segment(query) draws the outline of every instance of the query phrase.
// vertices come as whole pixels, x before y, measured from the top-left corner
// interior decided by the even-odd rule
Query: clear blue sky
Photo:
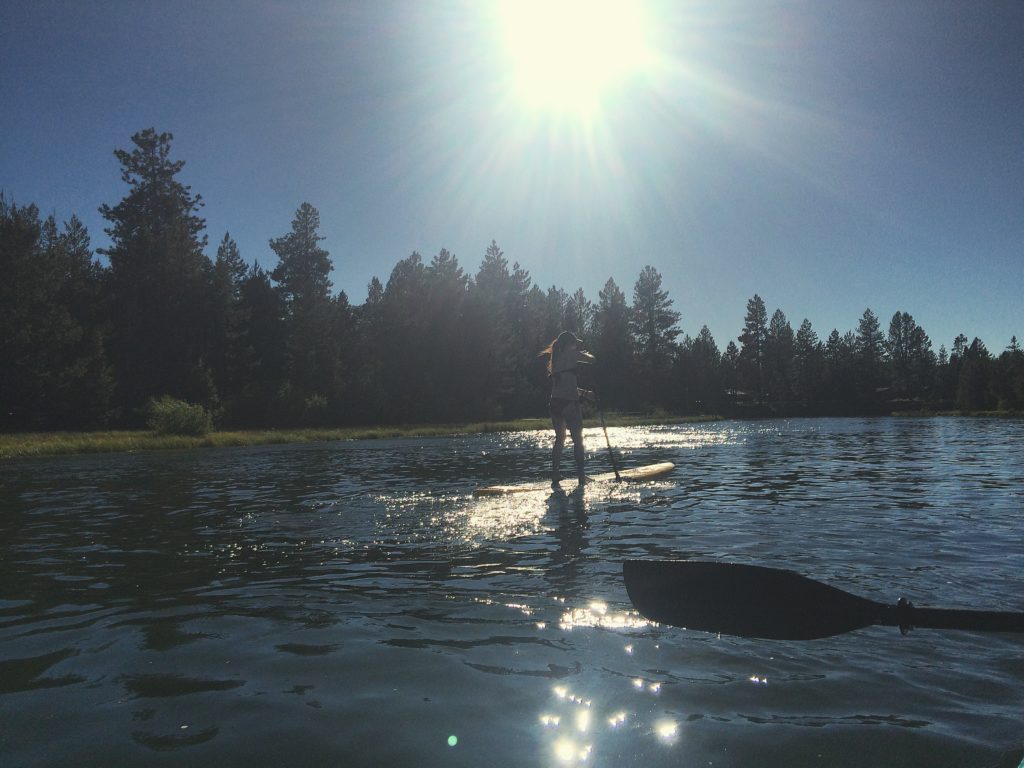
[[[648,2],[640,38],[598,40],[601,65],[640,44],[647,57],[607,76],[586,107],[559,108],[572,84],[540,47],[551,31],[543,14],[520,28],[530,60],[550,75],[523,80],[524,60],[509,38],[514,21],[494,3],[446,0],[344,2],[103,0],[30,3],[0,0],[0,188],[19,203],[36,202],[44,214],[83,218],[98,248],[107,242],[97,208],[125,195],[113,149],[130,147],[130,135],[146,126],[174,133],[174,156],[187,162],[181,178],[204,198],[211,254],[229,230],[247,260],[274,266],[267,240],[287,233],[296,208],[305,200],[319,209],[336,285],[362,304],[372,275],[386,281],[393,265],[416,249],[427,259],[445,247],[473,274],[492,238],[541,285],[584,290],[593,301],[609,276],[631,297],[634,281],[646,263],[659,269],[688,334],[707,324],[722,348],[741,331],[747,301],[756,291],[796,327],[807,317],[823,340],[833,328],[851,331],[869,306],[887,327],[894,311],[910,311],[938,348],[962,331],[999,353],[1024,326],[1024,2],[924,0]],[[578,63],[594,52],[578,46],[608,33],[578,15],[560,39]]]

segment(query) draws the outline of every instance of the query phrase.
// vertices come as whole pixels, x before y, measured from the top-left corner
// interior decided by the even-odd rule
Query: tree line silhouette
[[[248,264],[227,232],[210,260],[201,197],[177,179],[185,162],[171,159],[172,134],[146,129],[132,136],[132,149],[115,151],[128,192],[117,205],[101,207],[111,245],[97,251],[108,263],[96,260],[86,228],[76,215],[59,227],[53,214],[42,220],[37,207],[0,198],[0,426],[5,431],[137,426],[147,401],[166,395],[206,406],[224,427],[473,421],[544,415],[549,386],[538,351],[563,329],[580,334],[599,361],[589,374],[606,407],[626,411],[738,414],[854,414],[918,408],[1017,409],[1024,407],[1024,357],[1016,338],[996,357],[979,340],[959,336],[936,354],[926,333],[907,312],[896,312],[886,329],[868,308],[854,330],[821,339],[806,318],[795,332],[781,309],[769,315],[760,295],[749,299],[743,329],[722,351],[705,325],[694,338],[679,330],[679,317],[655,267],[644,267],[633,286],[631,301],[610,277],[593,303],[582,290],[542,289],[492,241],[473,276],[445,249],[426,261],[417,252],[397,262],[386,282],[372,278],[364,304],[353,306],[344,290],[332,295],[332,261],[321,245],[319,212],[307,202],[298,207],[289,231],[268,243],[277,261],[271,270]]]

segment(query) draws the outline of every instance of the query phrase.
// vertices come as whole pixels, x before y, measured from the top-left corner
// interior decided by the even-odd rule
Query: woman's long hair
[[[566,344],[577,341],[576,337],[567,332],[562,332],[545,348],[538,353],[538,357],[542,357],[547,356],[546,366],[549,376],[553,374],[555,359],[560,357]]]

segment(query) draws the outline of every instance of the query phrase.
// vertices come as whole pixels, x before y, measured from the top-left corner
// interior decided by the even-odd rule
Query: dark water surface
[[[649,625],[631,610],[621,577],[621,560],[633,557],[689,557],[784,567],[885,603],[905,595],[921,606],[1024,610],[1024,422],[954,419],[773,421],[609,430],[629,465],[671,460],[679,466],[670,479],[641,486],[594,486],[578,497],[543,494],[473,500],[476,485],[535,479],[547,469],[548,433],[14,461],[0,465],[0,764],[4,766],[679,766],[1018,766],[1024,753],[1024,636],[875,627],[811,642],[746,640]],[[606,470],[600,431],[586,435],[592,471]]]

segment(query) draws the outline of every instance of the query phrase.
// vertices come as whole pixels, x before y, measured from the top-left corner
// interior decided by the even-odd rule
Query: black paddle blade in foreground
[[[827,637],[876,624],[900,627],[905,630],[915,627],[1024,632],[1024,613],[916,608],[905,601],[889,606],[848,593],[790,571],[751,565],[679,560],[628,560],[623,566],[626,589],[633,604],[644,617],[656,622],[691,629],[752,638],[803,640]]]

